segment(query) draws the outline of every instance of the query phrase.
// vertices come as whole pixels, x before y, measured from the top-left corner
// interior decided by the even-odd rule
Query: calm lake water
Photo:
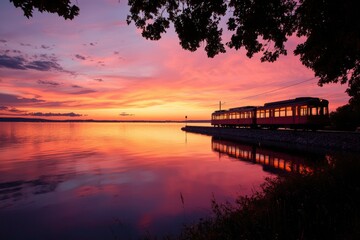
[[[207,136],[181,132],[182,124],[128,123],[0,123],[0,239],[135,239],[144,235],[160,236],[179,233],[184,224],[188,224],[211,214],[210,202],[213,197],[219,202],[232,201],[239,195],[251,194],[266,178],[279,173],[313,169],[306,156],[215,139]]]

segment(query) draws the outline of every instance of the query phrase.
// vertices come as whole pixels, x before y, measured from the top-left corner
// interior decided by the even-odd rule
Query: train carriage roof
[[[253,106],[244,106],[242,107],[230,108],[229,111],[247,111],[251,110],[250,111],[255,109],[257,107]]]
[[[323,104],[327,105],[328,103],[328,101],[324,99],[317,98],[311,97],[301,97],[293,99],[274,102],[265,103],[264,106],[265,107],[284,106],[294,105],[305,104],[314,104],[318,105],[319,104]]]
[[[242,112],[253,111],[257,108],[254,106],[244,106],[242,107],[231,108],[228,110],[218,110],[213,112],[212,114],[219,114],[223,113],[236,112]]]

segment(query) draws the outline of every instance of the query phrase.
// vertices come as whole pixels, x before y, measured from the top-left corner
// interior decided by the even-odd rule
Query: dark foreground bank
[[[188,132],[204,134],[216,137],[259,144],[271,146],[276,146],[291,147],[300,149],[304,148],[309,149],[322,149],[347,151],[360,152],[360,133],[356,132],[346,132],[304,131],[256,129],[238,128],[221,128],[215,127],[193,126],[187,126],[181,129]]]
[[[349,157],[345,159],[331,157],[329,166],[321,171],[285,176],[274,179],[269,179],[262,187],[262,191],[256,192],[253,196],[239,197],[235,205],[225,204],[220,204],[212,200],[213,216],[187,227],[178,239],[202,239],[206,240],[217,239],[360,239],[360,189],[359,178],[360,162],[358,157]]]

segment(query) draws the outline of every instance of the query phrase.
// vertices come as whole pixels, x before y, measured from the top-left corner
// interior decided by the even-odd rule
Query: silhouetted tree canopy
[[[316,76],[320,78],[318,83],[321,87],[324,83],[349,83],[348,94],[353,98],[360,98],[360,24],[359,17],[360,1],[356,0],[220,0],[206,1],[202,0],[129,0],[130,12],[127,19],[129,25],[132,21],[142,32],[142,37],[153,40],[159,40],[172,23],[180,41],[180,45],[186,50],[195,51],[204,44],[208,57],[213,57],[218,54],[226,52],[226,46],[238,50],[242,48],[246,49],[246,55],[250,58],[256,53],[262,53],[261,61],[273,62],[281,55],[286,55],[285,43],[290,36],[294,35],[304,38],[304,42],[296,46],[294,54],[299,55],[302,63],[307,67],[313,70]],[[21,7],[27,17],[31,16],[33,8],[37,8],[41,11],[55,12],[66,18],[72,18],[78,14],[78,6],[70,6],[69,0],[10,0],[17,7]],[[223,41],[223,31],[225,27],[231,35],[228,41]]]
[[[353,131],[354,130],[358,127],[360,127],[360,105],[355,105],[351,103],[337,108],[336,111],[331,113],[330,115],[331,123],[335,129],[342,130],[349,130]]]
[[[79,9],[80,8],[75,5],[71,5],[71,0],[10,0],[14,5],[14,6],[18,8],[19,7],[23,10],[24,14],[27,18],[32,17],[33,10],[36,9],[41,12],[45,12],[44,11],[52,13],[56,13],[60,16],[65,18],[66,19],[72,19],[79,14]]]

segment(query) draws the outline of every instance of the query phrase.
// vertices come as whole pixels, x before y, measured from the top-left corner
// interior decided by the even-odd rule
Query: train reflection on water
[[[255,164],[259,164],[263,166],[264,171],[270,172],[278,174],[285,173],[310,173],[322,168],[327,163],[325,154],[317,153],[316,154],[296,151],[292,151],[280,149],[268,148],[250,144],[221,139],[213,137],[212,140],[212,150],[219,153],[219,158],[226,156],[235,159]]]

